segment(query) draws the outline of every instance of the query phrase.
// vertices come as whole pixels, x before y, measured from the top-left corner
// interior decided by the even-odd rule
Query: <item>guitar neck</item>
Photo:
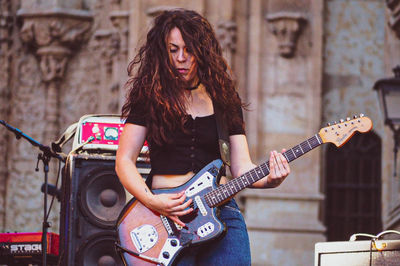
[[[269,160],[238,177],[230,181],[225,184],[220,186],[214,190],[209,192],[205,196],[207,203],[210,207],[214,207],[235,195],[235,194],[248,187],[262,178],[266,176],[270,173]],[[323,141],[318,133],[312,137],[305,141],[297,145],[283,153],[288,162],[290,162],[300,157],[306,153],[319,146],[323,143]]]

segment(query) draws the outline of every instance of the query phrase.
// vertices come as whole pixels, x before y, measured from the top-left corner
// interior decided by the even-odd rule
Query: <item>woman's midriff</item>
[[[153,176],[152,185],[152,189],[171,188],[177,187],[185,183],[191,179],[195,174],[192,172],[188,172],[187,174],[181,175],[155,175]],[[225,184],[227,180],[225,176],[222,176],[220,180],[219,184]]]

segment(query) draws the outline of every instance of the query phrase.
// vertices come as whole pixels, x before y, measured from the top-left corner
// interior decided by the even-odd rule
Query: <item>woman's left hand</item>
[[[287,150],[283,149],[281,154],[276,151],[272,151],[270,155],[269,163],[270,169],[270,173],[267,177],[267,182],[266,187],[270,187],[271,188],[279,186],[289,174],[290,172],[290,167],[286,159],[282,154]]]

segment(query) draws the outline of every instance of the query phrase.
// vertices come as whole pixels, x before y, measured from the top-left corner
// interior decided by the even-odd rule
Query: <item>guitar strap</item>
[[[217,126],[219,150],[220,152],[221,158],[225,165],[230,166],[230,151],[229,136],[228,125],[226,121],[223,117],[223,110],[217,107],[215,103],[213,102],[214,111],[216,120],[216,126]]]

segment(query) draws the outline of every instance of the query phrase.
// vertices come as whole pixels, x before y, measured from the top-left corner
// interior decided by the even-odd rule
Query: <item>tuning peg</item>
[[[364,115],[362,112],[360,115],[360,118],[365,116]]]
[[[346,121],[350,121],[350,117],[348,117],[347,116]]]
[[[354,120],[355,119],[359,117],[356,115],[353,116]]]
[[[340,119],[340,123],[343,123],[345,121],[342,119]]]

